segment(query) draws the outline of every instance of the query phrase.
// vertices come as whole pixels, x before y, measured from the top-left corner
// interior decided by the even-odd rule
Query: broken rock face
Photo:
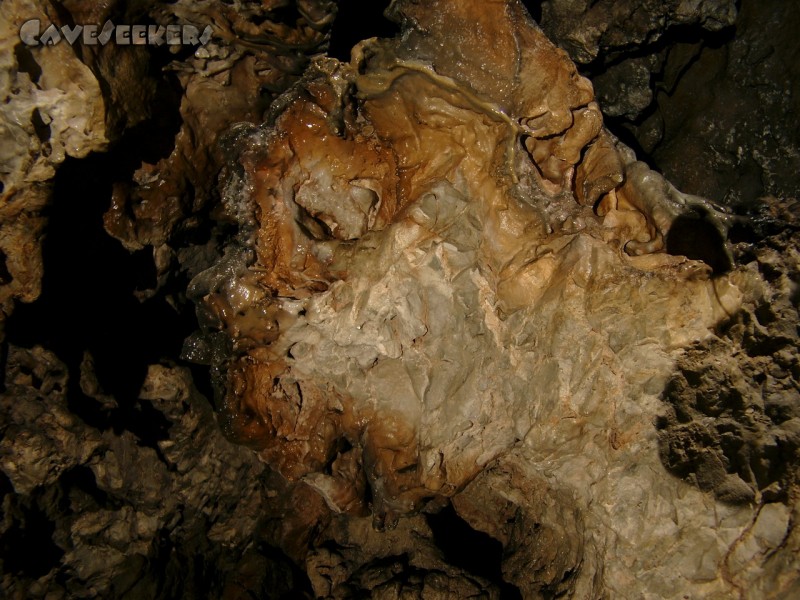
[[[98,83],[89,70],[66,44],[47,48],[50,56],[47,61],[41,48],[30,48],[20,41],[18,32],[25,21],[35,18],[46,21],[54,16],[55,10],[35,0],[13,0],[0,5],[0,223],[0,317],[1,322],[12,311],[15,300],[32,302],[40,293],[42,270],[40,238],[44,225],[42,211],[50,195],[50,182],[56,167],[69,156],[81,157],[106,147],[107,143],[104,121],[104,107]]]
[[[739,585],[720,575],[733,542],[752,524],[753,511],[719,503],[673,478],[660,464],[654,419],[661,409],[660,397],[681,348],[709,338],[711,328],[759,296],[758,275],[744,268],[713,277],[707,264],[658,253],[676,220],[693,211],[714,213],[701,199],[683,195],[636,159],[605,130],[589,84],[539,30],[518,2],[442,2],[394,2],[389,11],[404,27],[396,40],[368,40],[355,48],[350,63],[318,59],[298,86],[276,101],[270,124],[236,129],[228,143],[240,149],[236,175],[228,184],[226,204],[243,226],[239,241],[216,267],[195,278],[190,291],[200,302],[205,325],[225,331],[232,341],[233,357],[221,364],[224,426],[285,476],[316,491],[341,524],[371,516],[378,530],[451,500],[460,518],[504,544],[503,578],[529,597],[559,593],[588,598],[606,592],[681,597],[690,589],[721,599]],[[314,588],[322,596],[340,597],[353,566]],[[307,562],[312,583],[344,561],[344,557]],[[186,347],[189,356],[209,342],[197,338]],[[722,231],[725,218],[708,221]]]

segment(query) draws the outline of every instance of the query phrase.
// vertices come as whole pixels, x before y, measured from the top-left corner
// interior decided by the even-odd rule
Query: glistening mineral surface
[[[273,103],[271,118],[261,127],[241,126],[226,141],[238,153],[226,193],[227,209],[240,221],[241,233],[217,266],[195,278],[191,288],[207,328],[224,332],[189,342],[186,354],[215,361],[223,393],[223,421],[230,435],[256,448],[263,460],[287,478],[312,488],[338,520],[338,552],[319,548],[304,557],[315,592],[319,597],[346,597],[362,562],[390,552],[395,534],[368,532],[363,522],[413,535],[420,511],[436,511],[450,498],[459,517],[503,544],[502,577],[528,599],[564,594],[577,598],[785,597],[797,588],[797,575],[784,568],[792,543],[790,503],[765,501],[758,486],[722,466],[711,485],[694,482],[727,502],[677,479],[662,466],[655,420],[664,411],[661,396],[683,348],[713,339],[712,329],[761,299],[765,291],[755,266],[731,268],[722,241],[728,219],[700,198],[685,196],[639,161],[605,129],[590,83],[579,75],[566,54],[550,43],[516,0],[493,2],[442,0],[424,3],[396,0],[388,10],[403,30],[395,40],[367,40],[355,48],[350,63],[320,57],[298,84]],[[710,265],[660,252],[677,222],[700,215],[709,225],[704,242],[725,258]],[[373,593],[397,598],[378,578]],[[228,346],[232,357],[218,360]]]

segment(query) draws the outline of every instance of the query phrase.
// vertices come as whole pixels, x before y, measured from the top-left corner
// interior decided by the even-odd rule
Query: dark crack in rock
[[[800,195],[796,174],[800,168],[800,129],[794,119],[786,117],[800,113],[800,94],[796,83],[800,80],[800,40],[796,34],[800,23],[797,12],[791,4],[779,1],[759,2],[744,0],[736,25],[736,35],[727,43],[671,49],[665,67],[664,88],[657,87],[655,109],[652,115],[633,128],[634,133],[662,129],[662,138],[651,150],[652,157],[667,177],[682,189],[731,205],[750,205],[762,195],[790,198]],[[689,114],[688,105],[698,112]],[[687,62],[687,51],[692,58]]]
[[[715,31],[732,25],[737,13],[735,0],[709,0],[700,2],[683,0],[544,0],[541,4],[541,24],[546,33],[569,52],[578,63],[589,64],[600,56],[607,58],[633,47],[641,47],[655,43],[671,29],[680,26],[699,26],[710,31]]]
[[[550,0],[542,3],[541,25],[551,38],[569,52],[595,84],[598,100],[614,132],[639,151],[680,189],[743,210],[762,196],[796,197],[800,191],[795,174],[800,167],[800,129],[785,116],[800,112],[797,87],[800,41],[795,33],[800,25],[794,5],[780,0],[758,2],[754,0],[699,2],[602,2]]]

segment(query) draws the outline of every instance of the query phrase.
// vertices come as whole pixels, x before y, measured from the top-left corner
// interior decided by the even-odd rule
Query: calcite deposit
[[[318,59],[298,84],[275,103],[269,123],[235,131],[239,173],[228,182],[225,200],[242,225],[239,239],[219,264],[193,281],[191,293],[201,300],[201,320],[232,338],[232,358],[220,364],[224,427],[285,477],[310,487],[345,521],[370,516],[375,529],[391,529],[450,500],[460,518],[503,544],[502,578],[527,598],[568,594],[572,597],[728,597],[743,586],[782,593],[798,584],[795,577],[773,581],[760,571],[730,577],[732,554],[764,514],[775,551],[787,533],[792,508],[763,500],[758,484],[721,464],[720,503],[673,477],[661,464],[655,420],[663,412],[661,396],[681,349],[712,339],[712,329],[761,297],[760,277],[749,268],[723,269],[661,252],[672,227],[682,218],[698,219],[710,226],[700,241],[727,256],[722,237],[733,219],[701,199],[680,193],[605,130],[589,82],[580,76],[564,52],[552,46],[516,1],[491,3],[442,1],[427,3],[395,1],[388,11],[404,30],[393,40],[368,40],[354,48],[350,63]],[[306,564],[317,595],[347,598],[347,550]],[[189,342],[190,355],[203,341]]]
[[[93,151],[105,148],[104,107],[98,84],[89,70],[66,45],[52,48],[48,60],[42,60],[39,52],[22,44],[17,36],[21,23],[30,18],[47,19],[55,13],[36,1],[13,1],[0,4],[0,263],[5,274],[0,289],[0,324],[12,310],[15,300],[31,302],[39,295],[42,272],[40,238],[45,223],[41,215],[50,193],[50,182],[57,166],[68,156],[82,157]]]
[[[428,0],[385,1],[387,21],[344,0],[201,0],[83,3],[70,0],[3,0],[0,30],[0,125],[0,296],[5,324],[0,336],[0,596],[12,598],[744,598],[798,598],[800,419],[798,207],[790,192],[730,211],[719,186],[753,196],[749,170],[737,180],[698,153],[697,123],[718,122],[708,153],[747,110],[746,136],[727,135],[724,146],[769,167],[762,190],[789,190],[790,171],[753,132],[783,118],[795,98],[776,93],[792,75],[791,18],[776,24],[775,2]],[[105,22],[213,27],[212,40],[197,49],[85,44],[26,47],[14,28],[30,17],[65,25]],[[650,150],[669,140],[667,179],[654,169]],[[775,144],[789,159],[800,146],[787,123]],[[766,65],[743,78],[723,66]],[[713,71],[737,84],[704,85]]]

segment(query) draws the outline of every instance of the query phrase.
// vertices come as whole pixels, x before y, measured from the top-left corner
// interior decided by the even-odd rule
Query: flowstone
[[[190,340],[185,353],[216,363],[225,429],[283,475],[317,493],[332,515],[336,552],[303,556],[317,595],[342,598],[360,586],[357,567],[390,552],[389,540],[369,557],[351,550],[373,538],[357,525],[369,517],[377,530],[416,527],[417,513],[434,514],[450,501],[461,519],[502,543],[502,580],[528,597],[687,597],[726,598],[733,594],[789,593],[797,578],[770,580],[763,571],[732,575],[729,556],[769,506],[757,491],[744,498],[751,505],[724,504],[673,477],[661,463],[655,419],[663,410],[661,396],[683,348],[714,338],[712,329],[763,296],[762,279],[752,266],[733,268],[723,237],[734,219],[697,197],[681,194],[606,131],[590,85],[515,2],[440,2],[393,2],[387,13],[403,27],[397,39],[366,41],[354,48],[350,63],[318,58],[298,85],[276,101],[267,124],[235,129],[226,143],[240,152],[226,191],[227,209],[240,221],[240,236],[217,266],[196,277],[190,289],[210,335]],[[709,264],[661,253],[675,227]],[[779,551],[778,533],[770,529],[764,551]],[[230,355],[222,360],[220,339],[229,339]],[[777,523],[792,510],[782,503]]]

